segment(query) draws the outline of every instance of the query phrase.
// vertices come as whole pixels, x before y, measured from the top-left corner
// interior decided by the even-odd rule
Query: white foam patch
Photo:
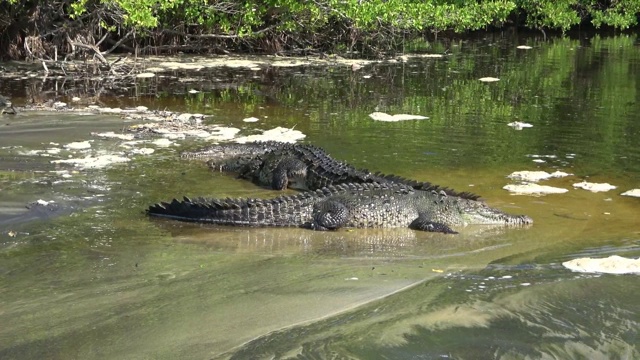
[[[540,185],[533,183],[529,183],[527,184],[510,184],[503,187],[503,189],[511,192],[516,195],[535,195],[556,194],[565,193],[569,191],[567,189],[549,186],[544,185]]]
[[[516,121],[508,124],[507,125],[517,130],[521,130],[525,128],[529,128],[534,126],[532,124]]]
[[[116,114],[122,113],[124,111],[120,108],[111,108],[103,107],[105,108],[100,108],[96,109],[101,113],[105,113]]]
[[[121,143],[120,146],[122,147],[129,148],[137,146],[143,143],[148,142],[147,140],[132,140],[134,141],[129,141]]]
[[[151,145],[152,144],[159,147],[168,147],[174,144],[175,143],[170,140],[165,138],[162,138],[158,139],[151,141]]]
[[[89,141],[84,141],[80,142],[74,142],[64,145],[64,148],[71,150],[78,150],[87,149],[91,148],[91,145]]]
[[[201,123],[205,116],[202,114],[198,114],[182,113],[177,116],[177,120],[178,120],[182,122],[190,122]]]
[[[156,74],[152,72],[146,72],[144,73],[140,73],[135,76],[138,78],[151,78],[156,76]]]
[[[216,127],[210,130],[210,137],[207,138],[207,140],[230,140],[234,138],[241,130],[237,128],[229,127]]]
[[[412,120],[419,120],[428,119],[428,117],[420,115],[402,114],[398,114],[392,115],[381,112],[375,112],[370,114],[369,113],[369,117],[376,121],[391,122],[403,121]]]
[[[131,134],[117,134],[112,131],[108,131],[110,132],[97,133],[95,132],[91,133],[92,136],[96,136],[102,138],[114,138],[122,140],[133,140],[135,135]]]
[[[293,143],[306,137],[306,135],[301,132],[297,130],[280,127],[276,127],[276,128],[265,131],[259,135],[251,135],[235,139],[235,142],[242,143],[252,142],[259,141],[277,141],[284,142]]]
[[[563,266],[573,271],[580,272],[598,273],[619,274],[640,274],[640,259],[627,258],[615,255],[605,258],[581,258],[568,261],[562,263]]]
[[[507,176],[507,177],[514,180],[536,182],[541,180],[545,180],[551,178],[557,178],[569,176],[574,174],[565,173],[567,172],[557,171],[552,173],[548,173],[544,171],[516,171]]]
[[[621,194],[621,195],[626,196],[636,197],[640,197],[640,189],[634,189],[627,191]]]
[[[51,163],[58,164],[70,164],[82,169],[97,168],[103,168],[115,163],[121,163],[130,161],[131,159],[117,155],[101,155],[99,156],[88,156],[84,158],[76,158],[61,160],[57,160],[51,161]]]
[[[130,151],[132,154],[145,155],[149,155],[155,152],[155,150],[151,148],[135,148]]]
[[[593,192],[605,192],[614,189],[616,189],[616,186],[606,183],[591,183],[584,181],[582,182],[573,184],[574,187],[579,188]]]

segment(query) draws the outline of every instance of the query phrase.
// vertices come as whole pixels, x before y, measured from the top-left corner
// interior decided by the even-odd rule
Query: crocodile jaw
[[[460,209],[463,220],[465,224],[506,225],[529,225],[533,223],[533,219],[525,215],[511,215],[494,208],[488,206],[482,202],[473,201],[464,201]]]

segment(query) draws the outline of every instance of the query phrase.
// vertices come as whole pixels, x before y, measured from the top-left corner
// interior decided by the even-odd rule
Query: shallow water
[[[151,203],[182,196],[275,196],[275,193],[222,174],[212,174],[200,163],[178,161],[177,152],[204,144],[193,139],[106,169],[78,170],[49,160],[124,150],[120,141],[91,138],[93,131],[121,131],[129,122],[113,116],[23,113],[15,117],[2,116],[0,144],[0,358],[304,358],[505,358],[640,358],[637,330],[640,324],[637,275],[574,274],[561,266],[562,261],[584,256],[640,256],[640,200],[619,194],[640,185],[640,163],[637,82],[640,59],[635,35],[608,38],[556,39],[549,41],[495,37],[445,44],[451,55],[438,59],[418,58],[403,62],[368,65],[357,71],[338,66],[297,69],[211,70],[203,82],[179,83],[173,78],[146,80],[136,90],[158,87],[159,95],[104,99],[111,105],[140,105],[213,114],[210,122],[241,127],[245,133],[277,126],[294,127],[307,135],[305,142],[324,147],[329,153],[352,164],[480,194],[492,206],[533,217],[534,226],[524,229],[468,227],[455,236],[399,229],[316,232],[299,229],[254,229],[204,226],[146,218],[143,211]],[[565,195],[515,196],[502,189],[509,173],[521,170],[566,171],[574,175],[540,183],[570,189]],[[24,221],[24,203],[52,199],[74,212],[40,221]],[[428,120],[387,123],[372,121],[367,115],[375,111],[429,115]],[[29,152],[91,139],[91,150],[64,151],[44,157]],[[571,187],[582,180],[611,183],[619,187],[607,193],[593,193]],[[13,102],[19,105],[32,85],[13,81]],[[534,125],[519,131],[505,125],[516,120]],[[487,76],[501,78],[497,83],[482,83],[476,79]],[[242,123],[243,117],[259,117],[258,123]],[[522,42],[534,47],[530,50],[515,49]],[[56,170],[71,170],[64,179]],[[188,95],[188,87],[203,91]]]

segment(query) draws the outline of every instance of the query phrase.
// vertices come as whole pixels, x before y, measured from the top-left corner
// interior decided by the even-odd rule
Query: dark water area
[[[154,147],[155,153],[103,168],[80,169],[50,160],[129,152],[123,140],[92,138],[91,132],[116,131],[136,122],[109,115],[29,112],[0,118],[0,358],[207,359],[211,358],[498,359],[639,359],[640,287],[637,276],[570,272],[561,262],[581,257],[640,256],[640,199],[620,194],[640,187],[640,57],[638,36],[539,39],[489,36],[479,39],[432,44],[435,52],[448,54],[441,58],[418,57],[368,64],[354,70],[351,66],[222,68],[190,72],[171,72],[108,91],[100,100],[107,106],[139,106],[212,115],[206,122],[240,128],[244,136],[279,126],[298,130],[307,135],[303,142],[323,147],[335,157],[355,165],[480,194],[491,206],[533,217],[534,225],[524,230],[467,226],[456,236],[401,229],[366,229],[317,232],[301,229],[257,229],[207,226],[146,218],[143,210],[150,204],[180,196],[273,197],[276,193],[224,174],[210,172],[203,164],[178,160],[180,151],[206,145],[204,140],[185,139],[170,147]],[[14,105],[22,105],[35,95],[61,98],[93,91],[100,82],[1,78],[0,93],[11,95]],[[513,195],[502,187],[515,182],[506,175],[523,170],[565,171],[571,175],[539,183],[570,190],[563,194]],[[34,217],[23,205],[39,200],[56,201],[65,211]],[[395,122],[373,121],[368,115],[374,112],[425,115],[430,119]],[[615,184],[616,189],[596,193],[572,187],[582,181]],[[67,149],[61,145],[90,140],[90,149]],[[534,126],[518,130],[506,125],[516,120]],[[477,80],[485,76],[501,79],[490,83]],[[242,122],[250,116],[260,119],[254,123]]]

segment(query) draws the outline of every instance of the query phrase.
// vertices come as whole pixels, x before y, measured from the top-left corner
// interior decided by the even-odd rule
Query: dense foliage
[[[308,2],[288,0],[24,0],[3,0],[0,4],[0,54],[12,58],[30,57],[35,58],[51,57],[57,51],[65,54],[74,52],[76,45],[92,46],[101,52],[117,50],[124,51],[142,50],[146,52],[202,51],[203,47],[212,51],[245,50],[273,53],[345,52],[351,50],[364,51],[376,55],[396,50],[399,44],[412,36],[448,31],[461,32],[503,26],[524,26],[535,29],[554,29],[565,31],[581,24],[589,24],[597,28],[605,26],[623,30],[637,25],[640,6],[639,0],[343,0],[319,0]]]

